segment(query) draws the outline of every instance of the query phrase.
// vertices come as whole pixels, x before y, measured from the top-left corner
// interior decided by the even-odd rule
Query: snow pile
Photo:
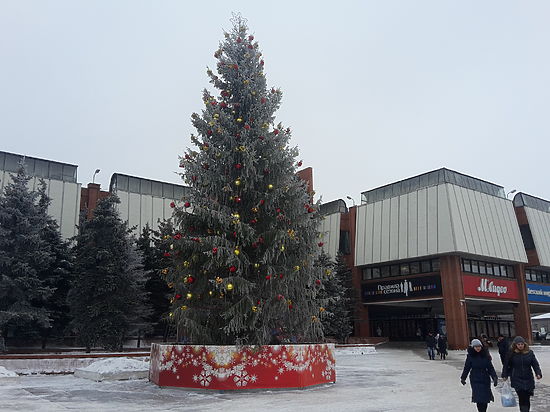
[[[365,355],[376,354],[376,351],[375,346],[350,346],[346,347],[340,347],[336,348],[334,353],[338,356],[343,355]]]
[[[97,361],[84,368],[76,369],[74,375],[77,377],[98,381],[107,380],[118,380],[135,379],[148,378],[149,362],[123,357],[118,357],[116,358],[109,358]]]
[[[15,377],[19,376],[14,372],[7,369],[2,366],[0,366],[0,378]]]
[[[19,379],[18,374],[1,366],[0,367],[0,384],[4,384],[10,382],[17,382]]]

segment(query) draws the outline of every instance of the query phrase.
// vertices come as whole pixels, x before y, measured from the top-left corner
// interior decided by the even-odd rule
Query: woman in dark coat
[[[476,403],[479,412],[486,412],[489,402],[495,401],[490,386],[491,378],[495,387],[497,386],[498,378],[487,351],[483,346],[480,340],[473,339],[469,348],[463,371],[461,377],[461,382],[464,386],[469,373],[470,377],[470,383],[472,390],[472,402]]]
[[[536,378],[540,380],[542,377],[540,366],[533,352],[521,336],[517,336],[513,341],[511,349],[505,361],[502,374],[504,380],[511,376],[511,386],[515,389],[519,399],[519,407],[521,412],[528,412],[530,409],[530,397],[534,395],[535,381],[534,382],[533,371],[534,371]]]

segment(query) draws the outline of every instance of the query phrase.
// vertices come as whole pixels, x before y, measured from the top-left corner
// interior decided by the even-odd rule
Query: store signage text
[[[505,299],[518,299],[519,295],[516,281],[512,280],[492,278],[480,276],[463,275],[464,294],[468,296],[476,296]]]
[[[425,277],[421,277],[405,279],[399,279],[391,281],[382,281],[369,283],[362,286],[362,294],[364,302],[391,300],[409,298],[435,296],[441,296],[441,281],[439,276],[429,276]]]
[[[550,286],[538,284],[530,283],[526,283],[527,288],[528,300],[531,301],[547,302],[550,303]]]

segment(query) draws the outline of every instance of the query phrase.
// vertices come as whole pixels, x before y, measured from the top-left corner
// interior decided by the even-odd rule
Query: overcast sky
[[[89,183],[96,168],[102,169],[96,179],[106,191],[112,174],[116,172],[181,184],[177,157],[190,145],[191,113],[202,109],[201,91],[208,86],[206,66],[215,67],[214,53],[234,11],[244,15],[265,56],[268,85],[282,88],[284,98],[276,119],[293,130],[292,144],[299,146],[304,167],[313,167],[315,189],[325,202],[351,195],[359,204],[361,192],[437,168],[445,167],[549,200],[548,172],[550,137],[550,1],[441,1],[248,1],[92,1],[0,0],[0,150],[78,165],[78,182]]]

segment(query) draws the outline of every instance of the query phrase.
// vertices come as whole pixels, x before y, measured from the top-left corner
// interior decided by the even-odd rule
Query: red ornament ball
[[[195,279],[193,276],[188,276],[187,279],[187,283],[191,284],[194,283]]]
[[[266,280],[270,280],[271,279],[271,275],[266,275],[265,278]]]
[[[325,244],[323,242],[319,242],[318,245],[320,247],[321,247]]]
[[[250,130],[250,125],[246,124],[245,124],[244,128],[247,130]]]
[[[234,201],[237,203],[240,203],[241,202],[241,198],[239,197],[234,197]]]
[[[180,294],[176,294],[174,297],[174,299],[179,300],[182,296]]]
[[[318,285],[322,284],[320,283],[322,282],[318,279],[314,282]]]
[[[274,129],[273,133],[276,135],[280,134],[279,133],[279,130],[278,129]]]
[[[176,205],[175,202],[171,202],[170,205],[171,208],[175,208]]]
[[[171,256],[169,252],[164,252],[163,255],[165,257],[170,257]]]
[[[182,237],[180,233],[176,233],[178,234],[174,235],[174,239],[177,240],[181,239],[181,237]]]
[[[235,167],[238,171],[239,170],[242,168],[242,164],[241,163],[237,163],[236,165],[235,163]]]
[[[189,208],[191,205],[189,201],[187,201],[184,203],[184,207],[186,208]]]
[[[312,213],[316,210],[310,207],[309,209],[308,207],[308,213]]]
[[[285,297],[281,294],[278,294],[277,297],[278,300],[283,300],[284,298]]]
[[[301,162],[303,161],[299,161],[297,164],[298,167],[301,167],[303,163]]]
[[[262,199],[260,201],[260,205],[264,205],[265,201],[266,200]]]
[[[234,266],[230,266],[229,269],[230,272],[232,273],[236,272],[237,268]]]
[[[253,41],[254,40],[254,36],[252,35],[251,34],[248,38],[249,41]]]
[[[267,99],[264,97],[261,98],[261,103],[264,104],[266,103]]]
[[[215,255],[217,254],[218,250],[217,246],[216,248],[215,246],[212,250],[212,254]]]

